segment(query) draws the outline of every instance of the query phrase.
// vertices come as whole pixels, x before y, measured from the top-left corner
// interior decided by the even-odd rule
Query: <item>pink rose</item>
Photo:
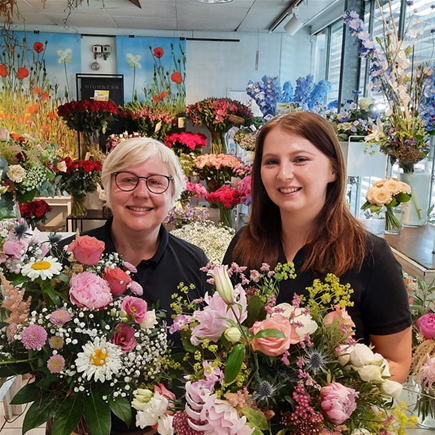
[[[84,272],[80,274],[73,274],[70,281],[70,301],[79,308],[86,308],[92,310],[101,310],[110,304],[113,300],[109,285],[104,279],[90,272]]]
[[[123,353],[126,353],[132,350],[136,345],[136,340],[134,336],[135,332],[134,329],[128,326],[123,323],[118,323],[115,327],[115,331],[111,339],[111,343],[120,346]]]
[[[350,330],[356,327],[352,319],[349,315],[345,309],[340,308],[338,304],[335,307],[335,311],[330,312],[325,316],[324,321],[325,326],[332,324],[333,322],[337,320],[339,325],[341,329]]]
[[[122,303],[121,308],[127,313],[128,317],[133,319],[135,323],[139,324],[146,319],[147,315],[147,303],[142,299],[131,296],[128,296],[123,299]]]
[[[327,417],[333,424],[341,424],[349,418],[357,406],[356,401],[358,394],[354,389],[346,387],[339,383],[335,382],[325,387],[322,388],[320,392],[321,398],[321,406]]]
[[[113,296],[118,297],[124,293],[127,289],[128,285],[132,280],[130,276],[126,274],[123,270],[118,267],[112,268],[106,267],[105,272],[102,276],[108,283],[112,292]]]
[[[435,339],[435,313],[428,313],[424,315],[417,319],[416,323],[416,327],[420,330],[424,338],[427,340]]]
[[[255,322],[250,331],[256,334],[260,331],[268,329],[275,329],[280,331],[284,334],[284,338],[269,337],[253,339],[251,343],[254,351],[259,351],[268,356],[277,356],[282,354],[291,347],[289,345],[299,343],[301,339],[297,333],[295,327],[291,325],[289,319],[280,314],[275,314],[275,315],[260,322]]]
[[[76,260],[81,263],[89,266],[97,264],[100,259],[103,252],[105,248],[105,243],[93,237],[87,236],[82,236],[77,238],[68,246],[67,251],[73,253]]]

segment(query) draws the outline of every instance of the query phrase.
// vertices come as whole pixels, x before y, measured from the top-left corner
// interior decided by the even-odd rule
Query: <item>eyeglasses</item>
[[[123,191],[128,192],[132,191],[138,186],[140,179],[144,179],[146,181],[146,185],[149,191],[154,194],[161,194],[167,191],[171,180],[174,178],[164,175],[151,175],[147,177],[140,177],[130,172],[115,172],[113,174],[115,178],[115,183],[118,188]]]

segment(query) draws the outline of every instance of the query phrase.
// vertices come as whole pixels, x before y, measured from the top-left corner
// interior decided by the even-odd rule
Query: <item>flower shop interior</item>
[[[387,241],[404,270],[404,279],[418,304],[412,307],[413,322],[423,314],[435,312],[435,194],[434,190],[435,126],[435,1],[425,0],[3,0],[0,5],[1,33],[0,46],[0,272],[6,273],[4,247],[11,223],[21,218],[47,238],[54,232],[64,237],[100,226],[111,216],[99,178],[104,157],[127,138],[146,136],[159,140],[175,151],[186,176],[187,187],[164,221],[171,233],[202,248],[213,263],[219,265],[234,234],[250,219],[250,175],[256,136],[261,127],[276,116],[294,111],[314,111],[327,119],[335,130],[347,165],[346,199],[352,213],[370,231]],[[10,435],[21,433],[27,405],[10,403],[26,380],[21,376],[0,377],[0,433]],[[432,343],[432,377],[425,390],[432,403],[422,419],[411,405],[416,393],[402,392],[410,416],[416,414],[419,423],[399,433],[422,434],[435,430],[435,347]],[[388,200],[378,198],[391,177],[406,185],[402,190],[388,191]],[[45,434],[45,424],[29,430],[30,435]],[[4,322],[1,305],[6,296],[0,296],[0,327]],[[369,433],[363,428],[352,435]]]

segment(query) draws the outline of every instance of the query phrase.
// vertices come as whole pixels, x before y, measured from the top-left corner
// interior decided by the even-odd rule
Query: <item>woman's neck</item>
[[[130,237],[127,231],[120,232],[112,227],[111,235],[117,252],[124,260],[136,266],[143,260],[148,260],[154,256],[160,244],[159,228],[151,234],[144,232],[136,232]]]

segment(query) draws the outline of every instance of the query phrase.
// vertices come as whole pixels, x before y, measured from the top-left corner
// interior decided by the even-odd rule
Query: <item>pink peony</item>
[[[334,424],[340,424],[349,419],[351,415],[357,406],[356,399],[359,393],[354,390],[354,389],[346,387],[339,383],[335,382],[325,387],[322,388],[320,392],[321,398],[321,406],[329,421],[330,421]]]
[[[103,252],[105,248],[105,243],[99,240],[94,237],[86,236],[82,236],[77,238],[68,246],[67,251],[73,253],[76,260],[81,263],[89,266],[97,264],[100,259]]]
[[[231,319],[232,321],[241,323],[247,318],[247,301],[245,291],[240,285],[235,290],[235,301],[239,306],[228,310],[228,306],[216,291],[211,298],[207,293],[204,298],[207,305],[202,311],[195,311],[193,317],[199,324],[193,329],[191,337],[191,342],[195,347],[204,339],[206,338],[213,342],[217,342],[223,333],[231,324],[225,319]]]
[[[118,267],[113,268],[106,267],[105,272],[102,276],[108,283],[113,296],[118,297],[126,291],[128,286],[132,280],[128,274]]]
[[[259,351],[268,356],[277,356],[282,354],[289,349],[290,345],[293,344],[299,343],[301,340],[295,328],[286,317],[280,314],[275,314],[275,315],[260,322],[255,322],[250,331],[256,334],[260,331],[268,329],[275,329],[280,331],[284,334],[284,338],[269,337],[252,339],[251,345],[254,351]]]
[[[47,333],[43,327],[38,325],[33,325],[26,327],[23,331],[21,336],[21,340],[25,348],[29,350],[40,350],[44,345],[46,341],[47,337]]]
[[[428,313],[424,315],[417,319],[416,323],[416,327],[420,330],[424,338],[427,340],[435,339],[435,313]]]
[[[147,315],[147,303],[142,299],[130,296],[128,296],[123,299],[122,303],[121,308],[127,313],[128,317],[133,319],[135,323],[140,324],[146,319]]]
[[[132,328],[122,323],[118,323],[115,327],[115,331],[111,338],[111,342],[116,345],[120,347],[123,353],[126,353],[132,350],[136,345],[136,340],[134,336],[135,332]]]
[[[73,274],[70,281],[70,301],[79,308],[86,308],[92,310],[101,310],[110,304],[113,300],[109,285],[104,279],[90,272],[84,272],[80,274]]]

